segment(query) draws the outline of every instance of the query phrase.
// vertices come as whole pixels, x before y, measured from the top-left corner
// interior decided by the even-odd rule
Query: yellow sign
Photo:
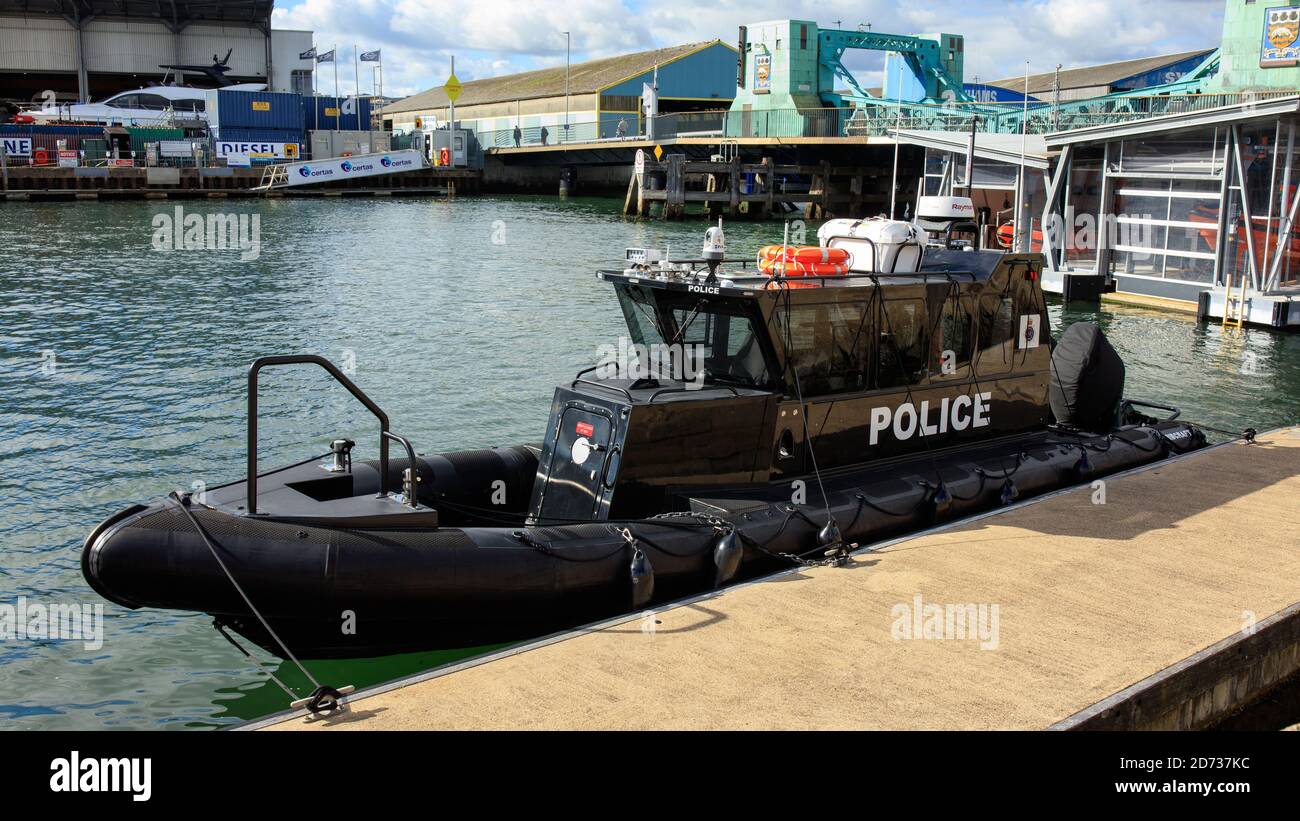
[[[656,144],[653,151],[657,162],[661,160],[664,152],[660,145]]]
[[[454,103],[460,95],[463,86],[456,76],[452,73],[444,85],[444,90],[451,102]]]
[[[298,145],[295,143],[285,143],[283,151],[285,158],[296,158],[298,155]]]
[[[338,117],[340,112],[338,107],[325,107],[324,112],[325,116],[330,117]]]
[[[252,101],[252,110],[257,111],[271,111],[271,103],[268,101]]]

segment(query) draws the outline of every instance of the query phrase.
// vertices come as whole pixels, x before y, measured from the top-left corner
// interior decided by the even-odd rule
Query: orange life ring
[[[822,276],[840,276],[848,273],[848,266],[842,263],[830,262],[809,262],[774,259],[765,259],[760,261],[758,266],[760,271],[769,275],[781,274],[787,277]]]
[[[774,261],[782,259],[793,262],[818,263],[847,263],[849,259],[849,253],[846,249],[838,248],[824,248],[817,246],[796,246],[768,245],[760,249],[759,256],[760,260]]]
[[[997,241],[1002,248],[1007,249],[1012,248],[1016,240],[1016,229],[1014,221],[1009,221],[998,228],[996,234]],[[1032,250],[1036,251],[1041,250],[1043,242],[1043,235],[1042,231],[1038,229],[1032,230],[1031,243]]]
[[[799,289],[808,289],[821,287],[821,283],[816,281],[810,282],[805,282],[786,280],[774,280],[769,282],[764,286],[764,290]]]
[[[38,147],[33,149],[32,156],[32,162],[36,165],[44,165],[49,163],[49,155],[47,149]]]

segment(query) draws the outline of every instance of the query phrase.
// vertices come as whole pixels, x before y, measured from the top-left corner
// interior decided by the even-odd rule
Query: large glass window
[[[1300,153],[1295,157],[1290,185],[1284,185],[1286,161],[1285,143],[1288,138],[1289,123],[1273,123],[1242,127],[1240,133],[1240,151],[1245,180],[1245,192],[1250,212],[1250,240],[1254,246],[1256,267],[1262,282],[1268,282],[1274,261],[1279,263],[1279,286],[1296,285],[1300,258],[1300,244],[1293,227],[1289,236],[1280,237],[1279,233],[1287,224],[1285,219],[1296,194],[1300,171]],[[1237,285],[1250,276],[1247,222],[1234,179],[1229,205],[1224,266],[1226,275]],[[1284,247],[1278,256],[1279,243]]]
[[[935,376],[966,376],[973,352],[974,340],[973,336],[974,324],[972,316],[972,300],[968,298],[955,299],[949,298],[944,301],[938,325],[939,348],[938,357],[934,360],[931,374]],[[945,362],[951,352],[951,371],[945,371]]]
[[[1066,202],[1071,223],[1065,225],[1064,246],[1062,250],[1068,267],[1086,270],[1092,269],[1095,263],[1100,238],[1097,231],[1098,219],[1101,209],[1101,194],[1103,186],[1103,151],[1096,147],[1085,147],[1080,149],[1071,163],[1069,185]]]
[[[1193,174],[1211,176],[1219,174],[1227,161],[1226,150],[1226,136],[1224,128],[1171,135],[1152,136],[1123,141],[1118,145],[1117,170],[1125,174]]]
[[[303,69],[295,69],[291,71],[290,80],[291,88],[292,92],[306,96],[311,96],[314,92],[312,80],[312,71]]]
[[[869,312],[873,303],[867,301],[790,306],[788,311],[783,306],[774,316],[776,334],[785,341],[803,396],[815,396],[859,391],[869,388],[867,378],[873,322]]]
[[[154,94],[142,93],[137,95],[135,107],[143,109],[161,111],[171,106],[171,101],[160,95]]]
[[[976,355],[975,371],[977,376],[986,376],[1006,373],[1012,368],[1017,334],[1015,305],[1011,297],[986,294],[980,298],[979,309],[978,342],[979,349]]]
[[[1227,131],[1221,128],[1128,140],[1114,144],[1111,174],[1114,191],[1112,210],[1103,227],[1111,250],[1111,273],[1209,283],[1212,279],[1217,246],[1222,175],[1232,160],[1227,151]]]
[[[895,387],[920,383],[926,374],[929,355],[929,332],[924,302],[916,299],[886,300],[882,312],[879,333],[879,349],[876,387],[882,388]]]

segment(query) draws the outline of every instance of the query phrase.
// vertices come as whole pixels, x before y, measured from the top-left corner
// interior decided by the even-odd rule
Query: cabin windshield
[[[766,387],[772,380],[770,366],[759,337],[755,332],[755,317],[747,306],[734,300],[703,295],[665,292],[638,286],[624,286],[616,289],[632,342],[647,347],[662,346],[661,351],[679,345],[696,368],[702,367],[705,381],[753,387]]]

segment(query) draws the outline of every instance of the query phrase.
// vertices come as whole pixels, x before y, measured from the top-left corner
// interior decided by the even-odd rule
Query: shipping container
[[[149,127],[128,127],[131,149],[138,158],[143,158],[146,144],[166,141],[181,140],[185,139],[185,129],[177,128]]]
[[[243,141],[294,142],[301,144],[305,142],[305,133],[300,129],[270,129],[248,128],[221,128],[214,136],[220,140]]]
[[[308,130],[353,131],[365,131],[370,129],[372,105],[370,97],[328,96],[305,97],[303,129]]]
[[[83,162],[90,163],[104,159],[108,154],[108,146],[107,141],[102,136],[97,138],[82,137],[80,140],[79,149],[82,156]]]
[[[224,128],[255,128],[289,130],[302,128],[304,103],[301,94],[261,91],[236,91],[220,89],[217,94],[217,109],[215,118],[209,113],[209,124],[219,132]]]
[[[0,138],[6,149],[6,162],[15,165],[55,165],[59,149],[72,150],[82,150],[84,142],[96,137],[103,144],[104,127],[64,126],[39,126],[27,124],[7,124],[0,126]],[[102,150],[97,156],[103,157]]]
[[[103,125],[45,125],[8,123],[0,125],[0,135],[13,136],[31,136],[35,134],[65,136],[102,136],[103,130]]]
[[[327,159],[346,155],[390,151],[389,132],[371,131],[334,131],[318,130],[310,132],[311,158],[315,160]]]

